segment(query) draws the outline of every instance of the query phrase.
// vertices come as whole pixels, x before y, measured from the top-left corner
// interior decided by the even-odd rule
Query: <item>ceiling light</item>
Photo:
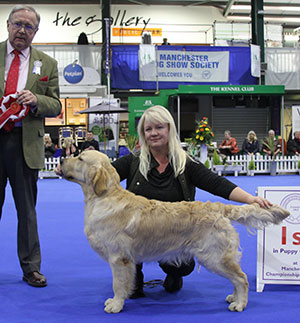
[[[272,6],[265,5],[263,8],[264,12],[269,11],[300,11],[300,6]],[[232,5],[231,10],[232,11],[236,10],[237,11],[251,11],[251,6],[249,5]]]
[[[288,16],[282,17],[268,17],[264,16],[264,20],[265,22],[278,23],[283,23],[281,24],[288,23],[294,23],[298,25],[299,23],[299,18],[295,17],[286,17]],[[227,17],[229,21],[242,21],[249,22],[251,21],[251,17],[249,16],[230,16],[230,15]]]

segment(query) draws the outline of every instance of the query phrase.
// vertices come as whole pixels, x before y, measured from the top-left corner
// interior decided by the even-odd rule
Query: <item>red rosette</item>
[[[26,105],[20,105],[17,101],[17,97],[18,97],[17,93],[16,93],[5,96],[3,96],[0,100],[0,128],[2,128],[5,123],[9,120],[16,122],[21,120],[26,117],[29,111],[29,107]]]

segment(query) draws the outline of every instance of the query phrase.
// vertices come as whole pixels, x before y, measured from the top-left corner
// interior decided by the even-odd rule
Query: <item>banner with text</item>
[[[229,78],[229,51],[209,52],[183,51],[167,51],[159,50],[156,55],[157,59],[156,69],[149,73],[148,65],[143,63],[143,60],[140,60],[139,65],[140,77],[140,81],[180,82],[228,82]],[[147,73],[143,70],[147,68]]]
[[[283,221],[280,225],[270,225],[261,230],[258,230],[257,245],[257,291],[262,292],[265,284],[300,284],[300,187],[258,187],[258,195],[267,199],[273,203],[281,206],[290,212],[290,216]]]
[[[98,141],[100,150],[113,150],[118,151],[119,129],[119,125],[120,113],[89,113],[89,125],[88,129],[92,131],[94,135],[94,139]],[[97,105],[101,102],[101,104],[110,104],[113,106],[118,106],[118,99],[104,99],[100,97],[89,97],[89,106],[91,107]]]
[[[292,106],[292,129],[293,133],[296,131],[300,131],[300,106]]]
[[[260,46],[251,44],[250,46],[251,50],[251,75],[254,77],[260,77],[261,75],[261,67],[260,50]]]

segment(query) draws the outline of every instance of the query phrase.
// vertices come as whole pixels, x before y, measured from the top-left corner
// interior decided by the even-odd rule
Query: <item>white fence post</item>
[[[50,157],[52,158],[45,158],[45,167],[44,169],[39,171],[39,178],[43,179],[44,178],[61,178],[60,176],[56,175],[55,170],[59,162],[60,158],[56,158]]]

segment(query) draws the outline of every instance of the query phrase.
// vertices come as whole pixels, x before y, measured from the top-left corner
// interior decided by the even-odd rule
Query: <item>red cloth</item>
[[[21,54],[16,50],[14,50],[14,54],[15,56],[11,64],[7,77],[5,90],[4,95],[7,96],[7,95],[15,93],[17,90],[18,80],[19,76],[20,60],[19,54]],[[3,127],[7,132],[11,131],[14,127],[15,125],[13,121],[10,120],[9,119]]]
[[[229,149],[231,154],[235,154],[239,152],[240,151],[237,145],[236,139],[232,137],[231,136],[230,140],[223,140],[223,141],[220,146],[221,149],[223,145],[224,146],[232,146]]]

